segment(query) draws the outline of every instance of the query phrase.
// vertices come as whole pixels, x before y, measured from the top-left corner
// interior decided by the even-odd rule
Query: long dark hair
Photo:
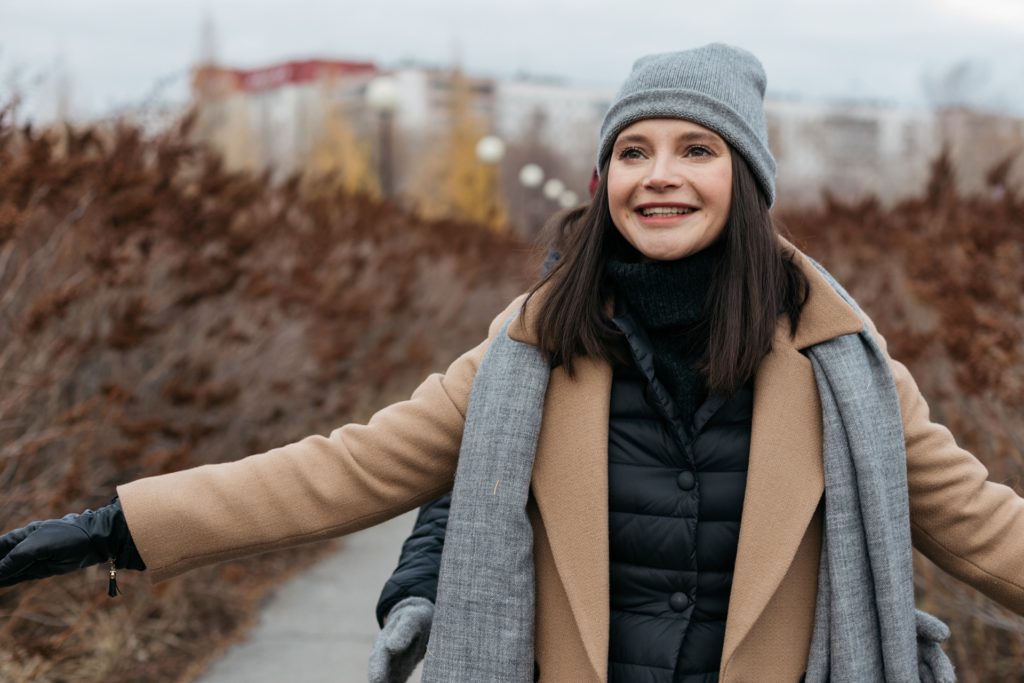
[[[710,390],[729,394],[752,377],[763,357],[771,350],[778,316],[784,313],[789,319],[791,335],[795,333],[808,290],[808,280],[779,241],[767,201],[741,154],[731,151],[733,179],[729,218],[721,236],[723,253],[710,283],[706,309],[709,331],[708,350],[700,365]],[[608,210],[607,167],[603,169],[592,202],[564,214],[554,227],[552,247],[562,255],[549,272],[532,288],[524,307],[541,287],[549,286],[536,314],[539,347],[548,353],[553,366],[562,364],[571,377],[574,373],[573,358],[590,357],[613,361],[622,335],[611,321],[606,309],[611,290],[604,273],[605,265],[621,238]]]

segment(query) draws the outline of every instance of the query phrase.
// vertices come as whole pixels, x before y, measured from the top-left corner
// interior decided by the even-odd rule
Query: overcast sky
[[[966,60],[975,65],[970,96],[979,103],[1024,114],[1024,0],[594,0],[517,0],[513,2],[474,0],[179,0],[164,3],[116,0],[0,0],[0,99],[15,84],[25,91],[27,108],[45,115],[53,110],[56,75],[62,64],[72,83],[72,110],[79,117],[97,116],[140,103],[157,90],[162,98],[183,98],[187,90],[187,69],[198,57],[202,19],[208,15],[216,29],[219,59],[229,66],[252,67],[290,58],[315,57],[368,59],[386,67],[405,59],[448,65],[458,56],[467,72],[506,77],[520,71],[562,77],[575,82],[614,86],[625,77],[633,60],[642,54],[693,47],[712,41],[732,42],[755,52],[766,66],[770,94],[822,99],[873,99],[918,106],[928,103],[922,81]]]

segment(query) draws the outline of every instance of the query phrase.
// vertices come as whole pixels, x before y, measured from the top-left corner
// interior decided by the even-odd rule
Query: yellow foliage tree
[[[495,231],[506,230],[508,221],[507,208],[501,196],[499,170],[496,165],[483,163],[476,157],[476,145],[486,130],[472,111],[469,83],[459,70],[452,73],[451,86],[450,113],[445,134],[440,137],[439,143],[425,157],[427,161],[422,165],[412,193],[422,214],[432,218],[453,218],[482,224]]]
[[[333,103],[328,106],[323,121],[323,128],[313,150],[308,168],[308,173],[313,181],[327,181],[337,185],[337,189],[351,194],[362,194],[377,197],[381,194],[379,180],[373,166],[370,151],[364,141],[360,140],[349,123],[343,107],[337,103]]]

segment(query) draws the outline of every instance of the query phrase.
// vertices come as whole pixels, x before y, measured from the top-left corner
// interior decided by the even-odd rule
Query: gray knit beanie
[[[757,58],[745,50],[720,43],[714,43],[694,49],[644,56],[637,60],[604,118],[600,131],[598,154],[598,169],[603,169],[619,132],[636,121],[652,118],[679,118],[694,122],[716,132],[745,158],[771,206],[775,198],[775,161],[768,147],[766,119],[763,104],[766,81],[764,69]]]

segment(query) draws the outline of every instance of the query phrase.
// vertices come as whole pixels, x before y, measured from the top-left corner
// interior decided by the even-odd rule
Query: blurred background
[[[918,381],[936,416],[991,469],[992,478],[1021,489],[1024,387],[1024,8],[1020,0],[792,0],[701,3],[555,0],[489,4],[455,0],[375,3],[184,0],[146,6],[121,0],[0,2],[0,528],[105,503],[117,482],[203,463],[233,459],[366,417],[477,342],[493,315],[534,280],[543,256],[542,227],[558,213],[587,201],[599,122],[635,57],[723,40],[748,48],[766,65],[770,143],[779,165],[778,219],[795,241],[848,285]],[[270,589],[332,548],[315,547],[211,567],[149,589],[142,578],[125,577],[126,596],[110,602],[99,570],[0,592],[0,681],[192,681],[224,645],[244,633]],[[963,681],[1024,681],[1024,622],[918,558],[919,603],[952,624],[949,646]]]
[[[773,151],[778,158],[780,198],[787,203],[814,203],[826,189],[849,199],[873,195],[888,203],[919,193],[927,179],[929,162],[946,143],[957,161],[959,184],[967,191],[981,190],[990,161],[1021,145],[1024,108],[1024,6],[1017,0],[783,1],[768,8],[749,0],[727,0],[710,7],[689,7],[670,2],[644,2],[626,11],[614,2],[514,2],[485,7],[467,1],[385,2],[363,7],[351,2],[184,2],[141,10],[132,3],[112,1],[5,3],[0,31],[0,79],[21,120],[85,122],[120,117],[156,130],[192,106],[198,115],[192,135],[222,153],[227,170],[272,170],[276,176],[337,174],[346,188],[399,199],[427,215],[460,214],[532,236],[545,215],[584,196],[592,165],[597,125],[636,56],[722,40],[749,48],[764,62],[769,78],[767,105]],[[1024,172],[1016,167],[1008,180],[1020,185]]]

